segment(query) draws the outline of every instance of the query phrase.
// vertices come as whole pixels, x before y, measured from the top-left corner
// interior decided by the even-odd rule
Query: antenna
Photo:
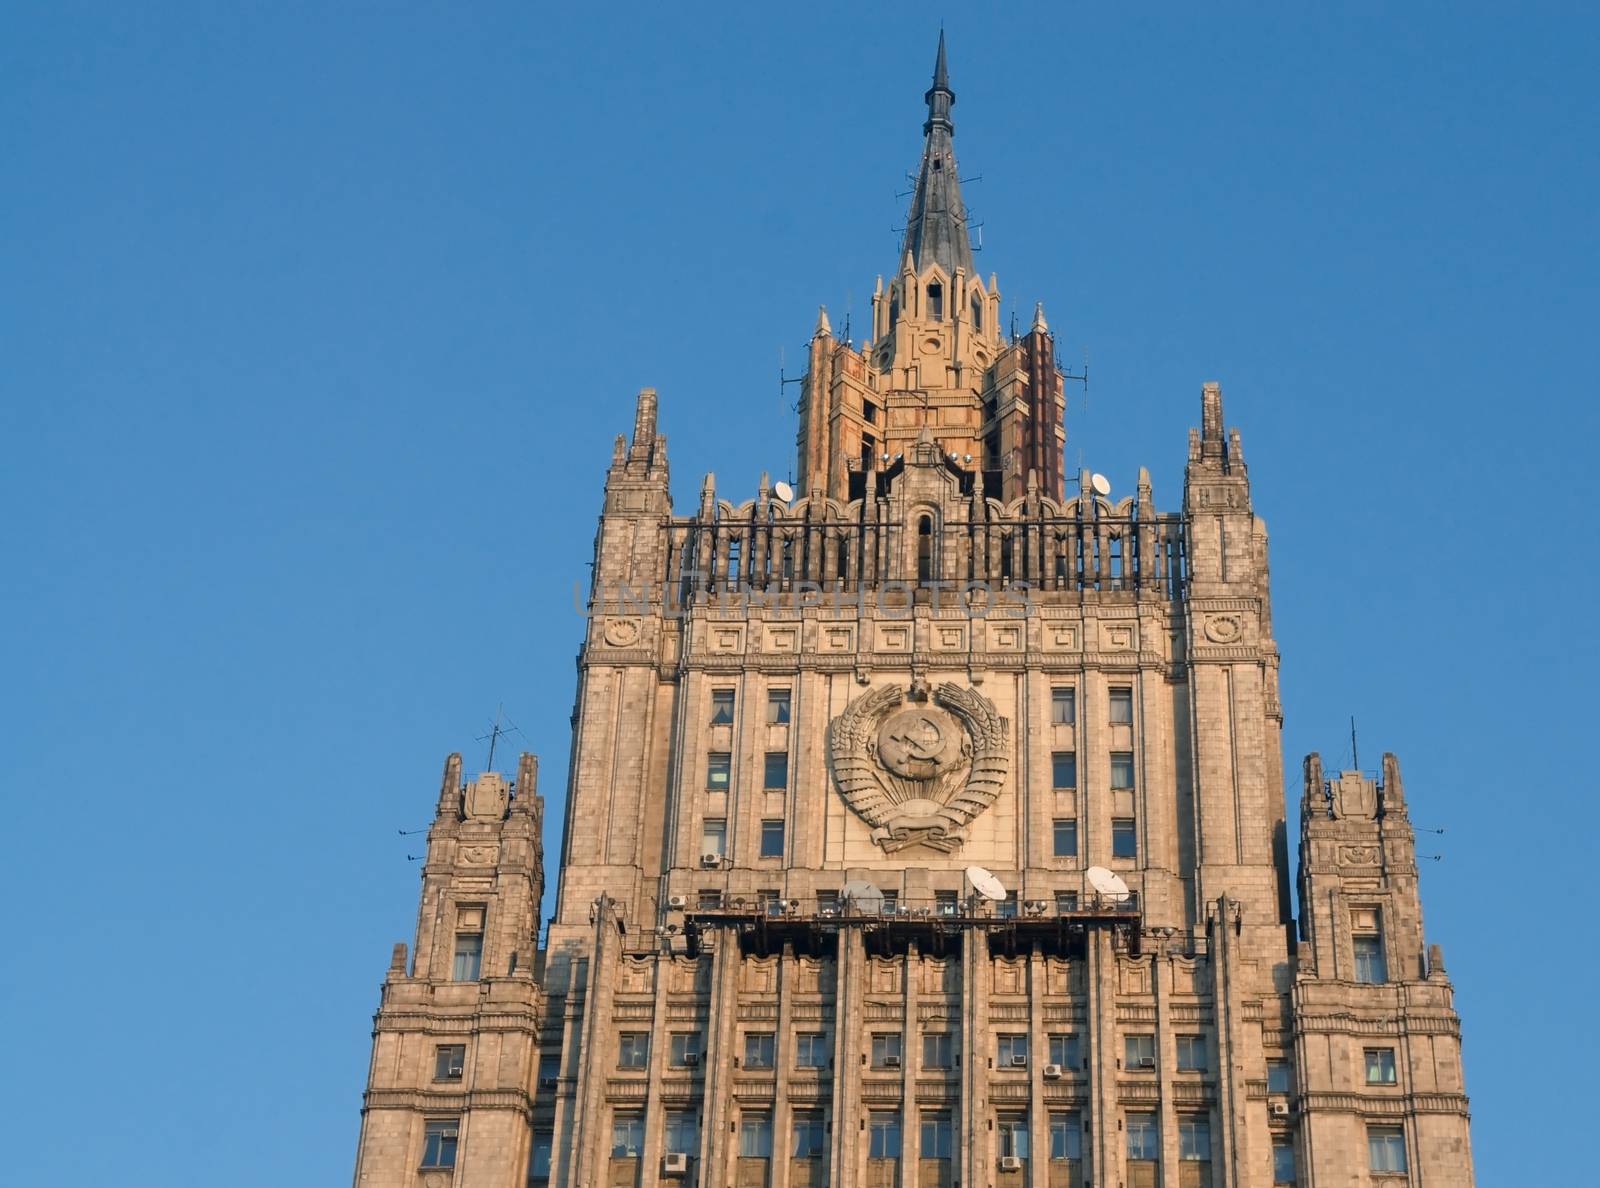
[[[503,715],[503,702],[497,708],[490,732],[483,736],[478,736],[476,741],[489,741],[488,755],[483,771],[493,771],[495,749],[499,738],[510,733],[522,734],[519,728]]]
[[[1352,756],[1352,770],[1360,771],[1357,748],[1357,735],[1356,720],[1352,714],[1350,721],[1351,752]]]
[[[786,411],[798,411],[798,401],[791,410],[787,404],[784,389],[790,384],[803,383],[805,376],[804,372],[800,377],[786,378],[784,349],[780,344],[780,374],[779,387],[780,405]]]

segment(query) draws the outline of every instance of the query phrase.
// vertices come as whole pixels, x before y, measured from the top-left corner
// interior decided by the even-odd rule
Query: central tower
[[[801,492],[819,491],[841,501],[861,497],[870,481],[906,455],[926,429],[935,446],[966,469],[977,471],[988,494],[1007,500],[1023,496],[1031,471],[1046,497],[1062,497],[1063,387],[1042,305],[1037,307],[1026,335],[1002,333],[1000,291],[993,273],[985,284],[976,269],[953,143],[955,94],[950,85],[942,32],[931,85],[925,96],[924,144],[896,271],[887,284],[879,276],[872,300],[871,342],[861,349],[834,336],[825,312],[820,314],[812,340],[800,409],[797,473]]]

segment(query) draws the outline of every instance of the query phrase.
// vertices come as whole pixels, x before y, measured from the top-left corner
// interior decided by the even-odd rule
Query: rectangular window
[[[1178,1125],[1179,1131],[1179,1156],[1181,1160],[1196,1161],[1209,1161],[1211,1157],[1209,1138],[1209,1123],[1207,1119],[1198,1117],[1180,1117]]]
[[[716,910],[722,906],[722,894],[720,890],[710,889],[702,889],[697,892],[697,907],[702,910]]]
[[[1128,1113],[1126,1119],[1127,1155],[1130,1160],[1153,1161],[1159,1159],[1159,1133],[1155,1113]]]
[[[672,1032],[669,1037],[669,1065],[673,1067],[685,1067],[698,1064],[701,1050],[699,1032]]]
[[[1375,1173],[1404,1174],[1408,1170],[1403,1129],[1397,1126],[1369,1126],[1367,1131],[1369,1152],[1369,1170]]]
[[[1272,1094],[1287,1094],[1291,1092],[1291,1070],[1290,1065],[1287,1061],[1279,1060],[1268,1060],[1267,1065],[1267,1091]]]
[[[1071,687],[1056,687],[1051,689],[1051,720],[1053,724],[1070,725],[1075,723],[1075,689]]]
[[[745,1114],[741,1117],[739,1129],[739,1154],[740,1158],[770,1159],[772,1154],[772,1118],[770,1113],[761,1112]]]
[[[1131,687],[1114,687],[1109,690],[1109,721],[1114,724],[1131,724],[1133,720],[1133,700]]]
[[[826,1067],[829,1057],[826,1034],[818,1032],[802,1032],[796,1036],[796,1056],[795,1063],[797,1068],[810,1068],[814,1069]]]
[[[1057,914],[1062,914],[1077,911],[1079,906],[1079,897],[1077,891],[1056,891],[1054,897]]]
[[[817,905],[819,913],[826,915],[836,915],[840,909],[839,893],[836,889],[817,890]]]
[[[702,824],[701,855],[722,858],[726,853],[727,821],[721,818],[706,818]]]
[[[1397,1078],[1394,1048],[1366,1048],[1364,1052],[1366,1083],[1370,1085],[1393,1085],[1397,1083]]]
[[[1056,818],[1053,823],[1053,854],[1057,857],[1075,857],[1077,853],[1077,818]]]
[[[559,1079],[561,1065],[559,1056],[554,1054],[540,1055],[538,1066],[538,1077],[541,1088],[550,1089],[555,1087]]]
[[[791,708],[791,693],[789,689],[770,689],[768,693],[768,700],[767,721],[771,724],[786,724],[790,722]]]
[[[1273,1166],[1273,1185],[1292,1185],[1297,1182],[1294,1152],[1292,1144],[1287,1139],[1275,1139],[1272,1146]]]
[[[768,1069],[773,1067],[775,1049],[774,1034],[770,1032],[749,1032],[745,1036],[743,1067],[755,1069]]]
[[[935,891],[935,909],[937,914],[941,916],[956,916],[958,909],[958,897],[955,891]]]
[[[922,1064],[925,1069],[948,1069],[953,1067],[954,1048],[953,1044],[954,1036],[950,1033],[933,1032],[923,1034]]]
[[[434,1080],[448,1080],[461,1078],[464,1071],[465,1045],[436,1045],[435,1073]]]
[[[644,1124],[642,1114],[618,1114],[613,1117],[611,1151],[612,1158],[639,1158],[643,1145],[643,1136]]]
[[[898,914],[899,903],[898,890],[883,889],[881,914],[891,916]]]
[[[1137,838],[1134,818],[1117,818],[1112,820],[1112,855],[1116,858],[1133,858],[1137,856]]]
[[[483,939],[483,934],[479,933],[457,933],[455,940],[454,958],[452,970],[452,981],[476,981],[480,974]]]
[[[1156,1064],[1155,1036],[1148,1034],[1129,1034],[1124,1037],[1124,1068],[1132,1070],[1153,1069]]]
[[[762,914],[770,916],[778,916],[784,914],[784,902],[777,889],[760,889],[757,893],[758,906]]]
[[[788,753],[783,751],[765,753],[763,786],[765,790],[782,790],[788,787]]]
[[[1059,790],[1068,790],[1077,788],[1076,751],[1058,751],[1052,753],[1052,788]]]
[[[877,420],[877,406],[869,401],[863,401],[863,417],[866,423],[871,424],[875,424]]]
[[[1026,1114],[1007,1114],[997,1117],[996,1125],[998,1154],[1003,1157],[1010,1156],[1025,1160],[1029,1158],[1029,1134]]]
[[[528,1177],[529,1181],[549,1180],[553,1149],[553,1131],[534,1131],[532,1138]]]
[[[697,1115],[691,1111],[669,1111],[665,1118],[664,1152],[672,1154],[696,1155],[698,1150],[699,1128]]]
[[[735,691],[731,689],[714,689],[711,694],[711,703],[712,709],[710,723],[714,725],[731,724],[734,719],[734,705]]]
[[[1132,790],[1135,786],[1133,756],[1132,752],[1113,752],[1110,756],[1110,787],[1114,790]]]
[[[1176,1039],[1176,1058],[1178,1071],[1205,1071],[1208,1066],[1206,1038],[1202,1035],[1178,1035]]]
[[[871,1111],[869,1115],[869,1157],[875,1159],[899,1159],[901,1152],[900,1115],[896,1112],[886,1111]]]
[[[706,789],[710,791],[727,791],[730,785],[731,769],[731,754],[724,752],[708,752],[707,765]]]
[[[643,1069],[648,1066],[649,1044],[649,1034],[644,1032],[622,1032],[619,1037],[619,1046],[618,1067],[624,1069]]]
[[[1381,935],[1358,935],[1353,938],[1355,965],[1355,979],[1358,983],[1373,984],[1382,984],[1386,982],[1386,962],[1383,950]]]
[[[999,1067],[1026,1067],[1028,1059],[1028,1036],[1024,1033],[1005,1033],[997,1036],[997,1063]]]
[[[1055,1160],[1081,1160],[1081,1120],[1078,1114],[1054,1112],[1049,1115],[1049,1127],[1050,1159]]]
[[[780,819],[766,819],[761,822],[760,847],[760,856],[764,858],[771,857],[782,857],[784,850],[784,821]]]
[[[424,1146],[421,1167],[426,1168],[453,1168],[456,1162],[458,1135],[458,1118],[428,1120],[425,1124]]]
[[[1081,1061],[1079,1038],[1075,1033],[1059,1033],[1048,1036],[1049,1054],[1048,1063],[1057,1065],[1068,1071],[1079,1068]]]
[[[871,1063],[874,1068],[900,1067],[902,1055],[902,1034],[898,1032],[891,1033],[874,1033],[871,1038]]]
[[[1010,891],[1004,900],[998,902],[996,906],[996,914],[999,918],[1006,919],[1015,918],[1017,915],[1018,903],[1016,891]]]
[[[819,1158],[824,1154],[825,1144],[825,1136],[823,1115],[821,1111],[798,1111],[793,1115],[792,1126],[792,1141],[791,1153],[793,1158]]]
[[[953,1155],[953,1129],[950,1111],[924,1111],[921,1116],[920,1135],[920,1156],[924,1159],[950,1159]]]

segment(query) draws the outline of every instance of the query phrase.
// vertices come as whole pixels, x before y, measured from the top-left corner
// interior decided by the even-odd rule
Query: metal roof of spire
[[[949,85],[944,36],[941,28],[931,88],[924,94],[929,116],[924,124],[925,146],[909,212],[902,254],[909,253],[917,270],[936,262],[949,274],[961,267],[969,277],[975,272],[953,147],[953,123],[949,115],[956,97]]]

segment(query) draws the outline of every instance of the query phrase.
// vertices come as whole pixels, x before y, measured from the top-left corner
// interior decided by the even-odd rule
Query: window
[[[998,1117],[996,1127],[998,1154],[1003,1157],[1010,1156],[1025,1160],[1029,1158],[1029,1135],[1026,1114],[1007,1114]]]
[[[1048,1036],[1048,1048],[1049,1054],[1048,1063],[1060,1066],[1064,1069],[1076,1069],[1081,1062],[1079,1039],[1075,1033],[1061,1033]]]
[[[474,981],[479,978],[481,964],[483,937],[482,932],[468,933],[463,932],[456,935],[452,976],[453,981]]]
[[[549,1180],[553,1149],[553,1131],[535,1131],[532,1136],[528,1180]]]
[[[673,1067],[685,1067],[698,1063],[700,1054],[700,1034],[696,1032],[674,1032],[669,1035],[669,1051],[668,1064]]]
[[[770,1159],[772,1154],[772,1118],[770,1113],[761,1112],[742,1115],[740,1120],[739,1133],[739,1154],[740,1158]]]
[[[458,1079],[463,1075],[465,1050],[465,1045],[440,1045],[435,1048],[436,1054],[434,1080]]]
[[[871,1111],[869,1115],[869,1158],[878,1159],[899,1159],[901,1150],[900,1118],[898,1112],[882,1111]]]
[[[1178,1035],[1176,1039],[1176,1058],[1178,1071],[1206,1071],[1208,1064],[1206,1038],[1202,1035]]]
[[[783,751],[765,753],[763,787],[767,790],[779,790],[786,789],[788,785],[788,753]]]
[[[979,296],[975,293],[971,296],[971,316],[972,328],[974,332],[981,331],[983,322],[982,315],[982,302]]]
[[[1133,720],[1133,704],[1131,687],[1114,687],[1109,690],[1109,721],[1114,724],[1131,724]]]
[[[456,1160],[458,1140],[458,1119],[429,1119],[425,1124],[424,1146],[421,1167],[426,1168],[454,1168]]]
[[[613,1117],[611,1155],[615,1158],[638,1158],[642,1149],[644,1124],[642,1114],[618,1114]]]
[[[899,907],[897,890],[885,889],[881,890],[882,898],[881,914],[889,916],[897,915]]]
[[[1373,984],[1381,984],[1386,982],[1386,963],[1382,945],[1382,938],[1378,935],[1358,935],[1353,938],[1355,963],[1355,980],[1360,983]]]
[[[1296,1183],[1296,1170],[1293,1146],[1287,1139],[1274,1139],[1272,1146],[1273,1168],[1273,1184],[1278,1185],[1292,1185]]]
[[[712,711],[710,721],[712,725],[731,724],[734,719],[734,705],[735,691],[731,689],[714,689],[711,694]]]
[[[953,1129],[950,1111],[924,1111],[921,1116],[920,1139],[920,1151],[922,1159],[950,1159],[953,1155]]]
[[[795,1063],[797,1068],[822,1068],[827,1065],[829,1056],[826,1033],[814,1032],[804,1032],[798,1034],[796,1041],[796,1054]]]
[[[923,1034],[922,1065],[928,1069],[948,1069],[953,1067],[954,1049],[953,1045],[954,1037],[951,1033],[935,1033]]]
[[[875,424],[877,420],[877,406],[869,401],[863,401],[863,417],[867,424]]]
[[[957,893],[953,891],[935,891],[935,909],[937,914],[941,916],[956,916],[958,909],[958,900]]]
[[[1196,1117],[1180,1117],[1178,1125],[1179,1133],[1179,1156],[1181,1160],[1192,1161],[1209,1161],[1211,1157],[1209,1139],[1209,1123],[1206,1118]]]
[[[1077,788],[1077,776],[1076,753],[1072,751],[1057,751],[1052,754],[1052,787],[1058,790]]]
[[[871,1039],[871,1063],[874,1068],[897,1067],[901,1064],[902,1048],[902,1035],[898,1032],[892,1033],[874,1033]]]
[[[819,1158],[823,1155],[825,1147],[825,1136],[823,1116],[820,1111],[798,1111],[793,1115],[792,1126],[792,1144],[791,1153],[793,1158]]]
[[[1053,724],[1070,725],[1075,723],[1075,687],[1056,687],[1051,689],[1051,720]]]
[[[770,916],[778,916],[784,913],[785,901],[781,898],[778,889],[760,889],[757,893],[758,906],[762,914]]]
[[[722,894],[720,890],[712,889],[702,889],[697,892],[697,907],[702,910],[718,910],[722,905]]]
[[[1110,757],[1110,785],[1113,790],[1128,790],[1134,788],[1134,773],[1133,756],[1131,752],[1113,752]]]
[[[1155,1037],[1149,1034],[1131,1034],[1124,1037],[1124,1069],[1151,1069],[1155,1067],[1156,1060]]]
[[[1010,891],[1004,900],[1000,901],[996,907],[996,913],[999,918],[1008,919],[1017,917],[1018,904],[1016,891]]]
[[[1077,891],[1068,891],[1057,891],[1054,896],[1056,910],[1058,914],[1078,911],[1079,897]]]
[[[918,580],[924,582],[931,580],[933,576],[932,547],[932,526],[930,517],[924,516],[918,520],[917,559]]]
[[[697,1115],[691,1111],[669,1111],[665,1118],[664,1152],[672,1154],[696,1155],[698,1147],[699,1129]]]
[[[707,765],[706,789],[710,791],[727,791],[730,783],[731,769],[731,754],[724,752],[712,752],[708,754]]]
[[[1053,854],[1057,857],[1075,857],[1077,853],[1077,818],[1056,818],[1053,823]]]
[[[1135,820],[1131,818],[1117,818],[1112,820],[1112,856],[1118,858],[1133,858],[1137,856],[1137,845]]]
[[[782,857],[784,850],[784,821],[780,819],[766,819],[761,822],[760,847],[760,856],[764,858],[771,857]]]
[[[1369,1152],[1369,1170],[1375,1173],[1402,1174],[1408,1171],[1403,1129],[1397,1126],[1369,1126],[1367,1131]]]
[[[763,1069],[772,1068],[774,1063],[774,1035],[770,1032],[750,1032],[745,1035],[744,1054],[743,1060],[745,1068]]]
[[[1049,1114],[1049,1158],[1053,1160],[1081,1160],[1081,1121],[1078,1115],[1058,1112]]]
[[[943,319],[943,296],[942,285],[935,280],[927,285],[927,316],[930,320],[939,321]]]
[[[997,1036],[997,1062],[1000,1067],[1019,1067],[1026,1066],[1028,1058],[1028,1036],[1024,1033],[1006,1033]]]
[[[540,1055],[538,1066],[538,1077],[541,1088],[553,1088],[559,1079],[561,1066],[560,1057],[554,1054]]]
[[[891,291],[891,298],[889,308],[889,326],[891,329],[897,324],[900,308],[898,296],[897,292]]]
[[[727,824],[724,818],[708,818],[703,821],[702,830],[701,855],[722,858],[726,853],[726,844]]]
[[[1281,1060],[1268,1060],[1267,1065],[1267,1091],[1272,1094],[1287,1094],[1291,1092],[1291,1083],[1290,1066],[1288,1062]]]
[[[1159,1159],[1159,1135],[1155,1113],[1129,1113],[1126,1118],[1127,1150],[1127,1157],[1131,1160],[1153,1161]]]
[[[790,722],[791,708],[791,691],[787,689],[771,689],[768,693],[767,721],[771,724],[786,724]]]
[[[826,915],[837,914],[840,909],[839,893],[836,889],[817,890],[817,904],[819,912]]]
[[[647,1067],[649,1051],[649,1034],[644,1032],[622,1032],[619,1038],[618,1067],[624,1069],[642,1069]]]
[[[1393,1085],[1397,1083],[1397,1078],[1394,1048],[1368,1048],[1364,1050],[1366,1083],[1370,1085]]]

